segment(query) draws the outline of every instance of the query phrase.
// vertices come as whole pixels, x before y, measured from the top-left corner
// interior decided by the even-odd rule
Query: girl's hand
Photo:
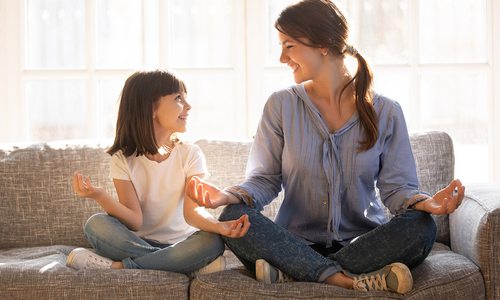
[[[228,194],[211,184],[202,180],[198,176],[193,176],[189,181],[187,185],[186,192],[187,196],[188,196],[200,206],[208,208],[216,208],[220,206],[229,204],[229,198]]]
[[[236,220],[226,221],[217,223],[217,233],[224,236],[232,238],[240,238],[244,236],[247,232],[249,230],[250,224],[248,215],[245,214]]]
[[[77,196],[84,198],[92,198],[94,199],[101,195],[105,192],[103,188],[98,187],[94,187],[91,182],[89,176],[84,177],[79,171],[75,171],[72,178],[72,183],[73,189]]]
[[[455,211],[460,205],[464,197],[465,188],[459,180],[455,178],[448,186],[443,189],[439,191],[431,198],[425,200],[416,204],[415,207],[416,209],[428,212],[432,214],[439,215],[449,214]]]

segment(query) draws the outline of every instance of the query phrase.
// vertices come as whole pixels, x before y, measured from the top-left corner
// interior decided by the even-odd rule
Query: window
[[[0,142],[28,142],[67,139],[100,139],[113,137],[118,96],[125,80],[136,69],[165,68],[173,70],[187,83],[189,100],[192,106],[187,138],[248,139],[254,134],[264,104],[271,92],[294,84],[289,70],[278,62],[280,50],[273,24],[278,14],[291,0],[24,0],[20,1],[0,0],[0,66],[0,97],[2,126],[0,130]],[[368,60],[374,70],[376,90],[398,101],[403,107],[410,131],[429,130],[444,130],[453,137],[456,151],[456,175],[466,182],[500,181],[500,157],[494,155],[500,149],[500,122],[493,116],[500,114],[500,107],[493,99],[500,99],[500,86],[492,84],[500,77],[499,43],[500,21],[500,3],[492,0],[344,0],[340,2],[350,19],[352,42]]]

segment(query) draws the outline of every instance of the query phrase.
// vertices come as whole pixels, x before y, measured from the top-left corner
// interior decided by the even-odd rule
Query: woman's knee
[[[435,222],[432,216],[428,213],[415,210],[407,212],[410,214],[409,222],[408,226],[411,226],[412,230],[413,231],[411,235],[414,241],[416,248],[422,249],[422,257],[424,258],[428,255],[434,244],[436,238],[437,232],[437,227]]]
[[[243,214],[248,214],[250,209],[247,205],[243,204],[232,204],[226,206],[221,213],[218,220],[223,221],[234,220],[240,218]]]
[[[412,215],[411,222],[410,226],[414,226],[419,232],[424,233],[424,236],[430,237],[434,242],[437,230],[437,228],[436,224],[433,218],[429,213],[416,210],[413,210],[408,212]]]

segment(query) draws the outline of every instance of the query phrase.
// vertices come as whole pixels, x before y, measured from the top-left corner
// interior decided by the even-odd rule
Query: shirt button
[[[323,205],[327,206],[325,205],[327,205],[327,201],[323,201]]]

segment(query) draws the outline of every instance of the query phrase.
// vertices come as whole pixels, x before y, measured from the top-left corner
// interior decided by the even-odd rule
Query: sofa
[[[203,275],[192,278],[182,274],[152,270],[75,270],[64,266],[68,253],[76,247],[90,247],[82,232],[82,226],[88,217],[102,210],[93,200],[76,198],[71,187],[71,175],[77,169],[90,176],[95,183],[114,193],[113,185],[108,176],[109,157],[104,151],[108,142],[72,141],[24,145],[0,145],[0,299],[332,299],[500,299],[500,222],[500,187],[494,185],[466,186],[466,197],[459,209],[448,217],[435,217],[438,228],[438,236],[432,252],[422,264],[411,270],[414,280],[414,289],[404,296],[388,292],[360,292],[317,283],[295,282],[276,284],[264,284],[256,281],[252,272],[245,269],[230,250],[225,251],[228,267],[226,271]],[[454,168],[453,144],[450,136],[443,132],[411,133],[411,142],[417,165],[421,189],[433,193],[447,184],[453,178]],[[244,179],[245,168],[251,141],[230,141],[200,140],[196,142],[205,153],[212,182],[222,187],[238,183]],[[272,219],[279,208],[281,195],[262,212]],[[211,212],[218,216],[220,208]]]

